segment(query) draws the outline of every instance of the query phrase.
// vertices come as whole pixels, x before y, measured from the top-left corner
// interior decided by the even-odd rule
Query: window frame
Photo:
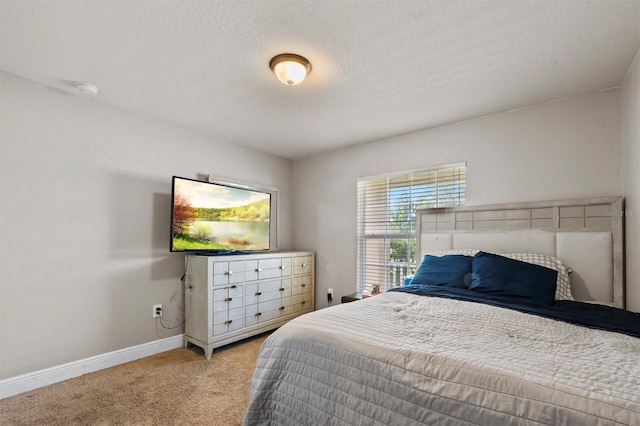
[[[380,292],[403,284],[405,276],[413,275],[417,266],[415,255],[416,240],[415,229],[415,209],[420,208],[435,208],[465,205],[467,163],[465,161],[420,169],[416,169],[386,174],[357,178],[357,256],[356,260],[357,288],[358,292],[372,292],[375,285],[379,285]],[[405,258],[395,259],[391,258],[393,249]],[[372,207],[367,210],[367,203]],[[408,207],[408,211],[401,211]],[[401,244],[394,244],[397,240]]]

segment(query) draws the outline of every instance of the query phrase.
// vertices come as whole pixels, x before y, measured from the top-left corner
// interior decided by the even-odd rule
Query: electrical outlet
[[[330,287],[327,291],[327,298],[328,302],[331,302],[333,299],[333,289],[331,288]]]
[[[153,318],[162,317],[162,304],[155,304],[157,305],[153,305]]]

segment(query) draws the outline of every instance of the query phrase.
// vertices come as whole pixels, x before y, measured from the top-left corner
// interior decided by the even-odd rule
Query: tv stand
[[[194,344],[204,349],[206,359],[210,359],[215,348],[277,328],[296,317],[314,310],[314,252],[284,252],[215,254],[208,253],[202,254],[188,254],[185,297],[185,330],[184,347]]]

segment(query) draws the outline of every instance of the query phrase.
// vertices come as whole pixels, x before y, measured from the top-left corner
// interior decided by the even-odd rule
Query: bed
[[[269,336],[261,348],[252,382],[250,405],[244,419],[244,425],[411,425],[415,424],[464,425],[542,424],[549,425],[640,425],[640,314],[624,311],[622,198],[613,198],[423,210],[417,212],[417,251],[423,263],[415,276],[427,277],[425,281],[359,301],[324,309],[296,318]],[[537,287],[535,292],[515,297],[456,286],[432,285],[428,280],[456,269],[450,260],[472,265],[474,285],[481,281],[487,264],[491,273],[521,265],[534,282],[554,280],[554,287]],[[562,299],[560,276],[569,275],[571,300]],[[549,266],[550,258],[566,269]],[[539,293],[552,299],[538,302]]]

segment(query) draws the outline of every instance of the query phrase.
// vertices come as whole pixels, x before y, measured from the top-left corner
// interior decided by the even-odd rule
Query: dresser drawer
[[[293,258],[293,274],[295,275],[310,274],[313,266],[312,261],[312,256],[298,256]]]
[[[243,306],[226,311],[218,312],[214,312],[213,319],[213,335],[216,336],[243,328]]]
[[[213,285],[218,286],[236,283],[240,283],[245,281],[245,266],[243,261],[234,261],[230,262],[213,262]]]
[[[311,293],[304,293],[304,294],[293,296],[292,300],[293,302],[293,313],[295,313],[304,310],[312,309],[311,297]]]
[[[294,277],[292,283],[292,294],[295,295],[306,292],[310,292],[311,286],[311,276],[307,275],[302,276]]]
[[[243,306],[243,290],[241,285],[234,288],[222,288],[213,290],[213,311],[214,313],[228,310]]]

